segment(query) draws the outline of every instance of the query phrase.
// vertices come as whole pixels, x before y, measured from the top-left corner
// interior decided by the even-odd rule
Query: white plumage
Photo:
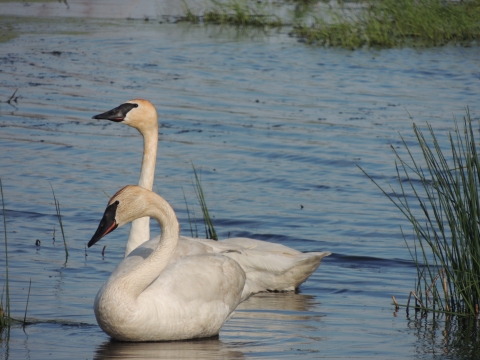
[[[244,290],[244,294],[249,291],[253,293],[269,290],[274,291],[284,291],[293,290],[306,280],[319,266],[322,258],[331,254],[330,252],[314,252],[304,253],[282,245],[259,240],[244,238],[234,238],[217,241],[181,236],[176,250],[172,257],[171,262],[176,261],[186,255],[220,253],[237,261],[245,272],[247,276],[247,284]],[[137,129],[144,138],[144,150],[139,185],[151,191],[153,186],[156,159],[158,144],[158,116],[155,108],[148,100],[136,99],[127,102],[105,113],[94,116],[93,119],[105,119],[126,124]],[[145,258],[155,248],[158,238],[147,241],[150,237],[149,218],[144,217],[133,221],[125,252],[126,257],[130,254],[134,257]]]
[[[137,186],[127,186],[112,197],[96,232],[89,243],[89,247],[116,228],[124,225],[139,217],[150,216],[159,222],[162,234],[151,252],[144,258],[133,253],[122,261],[99,291],[96,298],[94,308],[98,324],[112,338],[123,341],[151,341],[174,340],[208,337],[218,334],[223,324],[232,314],[239,303],[245,299],[242,295],[247,277],[237,262],[225,256],[217,254],[185,255],[172,264],[170,261],[178,245],[179,227],[174,211],[165,200],[153,192]]]

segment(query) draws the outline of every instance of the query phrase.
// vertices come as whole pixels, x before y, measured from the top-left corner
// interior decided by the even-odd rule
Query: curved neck
[[[153,188],[154,176],[158,144],[158,124],[154,127],[145,132],[139,130],[143,137],[144,141],[144,148],[143,155],[141,172],[139,181],[138,185],[151,191]]]
[[[147,204],[147,209],[144,215],[150,216],[157,220],[161,228],[161,236],[158,244],[154,251],[140,264],[130,271],[124,274],[115,280],[115,288],[119,289],[124,294],[126,302],[135,301],[140,294],[157,278],[169,263],[177,245],[179,234],[179,224],[174,212],[170,205],[162,198],[154,193],[150,193],[148,197],[144,197]]]
[[[153,189],[154,176],[158,144],[158,122],[155,122],[156,126],[151,127],[146,131],[139,129],[138,130],[144,138],[144,147],[141,171],[140,177],[138,185],[149,190]],[[146,241],[150,240],[150,221],[149,217],[143,217],[132,222],[131,228],[125,251],[125,258],[132,251]]]

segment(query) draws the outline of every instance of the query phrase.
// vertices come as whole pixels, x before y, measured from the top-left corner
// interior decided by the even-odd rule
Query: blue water
[[[460,340],[446,319],[406,317],[404,309],[396,313],[390,296],[405,304],[410,290],[414,290],[416,271],[405,246],[400,227],[410,236],[410,224],[356,165],[386,186],[384,178],[395,184],[395,159],[391,145],[405,156],[399,133],[416,152],[411,119],[425,129],[428,120],[443,144],[454,127],[453,118],[462,119],[468,106],[478,128],[480,81],[480,48],[450,46],[432,49],[348,50],[308,47],[285,34],[243,31],[225,27],[133,21],[57,20],[7,20],[20,36],[0,45],[0,172],[5,200],[12,309],[14,317],[23,319],[30,279],[32,283],[27,316],[33,323],[24,329],[18,325],[2,335],[2,358],[59,359],[149,358],[183,359],[299,358],[457,358],[463,348],[469,357],[479,347],[476,338]],[[240,305],[235,316],[225,324],[218,338],[191,342],[147,344],[112,343],[97,325],[92,311],[95,294],[122,257],[129,227],[119,229],[87,252],[84,247],[96,229],[109,196],[127,184],[138,182],[143,139],[135,130],[124,125],[94,120],[90,117],[136,97],[149,99],[157,107],[161,129],[154,190],[167,199],[176,210],[185,236],[191,234],[182,189],[190,207],[201,218],[192,184],[192,162],[200,173],[206,199],[220,238],[246,236],[284,244],[302,251],[329,251],[333,253],[296,293],[261,293]],[[59,202],[69,254],[67,262],[51,189]],[[17,88],[17,102],[6,102]],[[0,269],[6,264],[2,254]],[[160,231],[152,222],[152,231]]]

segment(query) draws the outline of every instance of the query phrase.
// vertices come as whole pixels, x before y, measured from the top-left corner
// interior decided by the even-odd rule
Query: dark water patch
[[[330,256],[329,260],[336,263],[353,268],[416,268],[415,264],[411,261],[400,259],[387,259],[364,256],[347,255],[335,253]]]
[[[7,222],[9,218],[14,219],[30,219],[28,220],[43,218],[52,218],[52,215],[48,214],[44,214],[36,212],[28,211],[22,211],[10,210],[7,208],[5,208],[5,215],[7,220]],[[3,209],[0,209],[0,213],[3,217]]]

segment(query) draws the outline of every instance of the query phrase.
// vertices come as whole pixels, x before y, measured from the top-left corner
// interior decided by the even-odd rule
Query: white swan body
[[[282,245],[259,240],[244,238],[234,238],[217,241],[180,236],[179,245],[171,261],[175,261],[183,256],[181,254],[204,253],[221,253],[237,261],[245,272],[247,276],[248,289],[253,293],[263,291],[285,291],[294,290],[310,276],[319,266],[322,258],[332,254],[328,252],[314,252],[304,253]],[[126,124],[137,129],[144,138],[144,150],[139,185],[151,191],[153,186],[156,157],[158,142],[158,116],[155,108],[149,101],[141,99],[135,99],[126,102],[116,108],[93,117],[95,119],[105,119]],[[149,219],[145,217],[134,221],[131,229],[126,248],[125,257],[136,249],[135,255],[142,258],[153,250],[158,239],[149,240]]]
[[[122,261],[99,291],[94,304],[95,315],[100,328],[113,338],[122,341],[150,341],[179,340],[214,336],[218,334],[223,324],[233,313],[238,304],[245,299],[241,296],[245,288],[246,275],[237,262],[227,257],[217,254],[185,255],[172,264],[170,261],[177,247],[179,232],[179,225],[173,210],[165,200],[153,192],[137,186],[127,186],[112,197],[96,232],[89,243],[89,247],[117,227],[124,225],[139,217],[151,216],[159,222],[162,232],[155,247],[145,259],[138,256],[129,256]]]

